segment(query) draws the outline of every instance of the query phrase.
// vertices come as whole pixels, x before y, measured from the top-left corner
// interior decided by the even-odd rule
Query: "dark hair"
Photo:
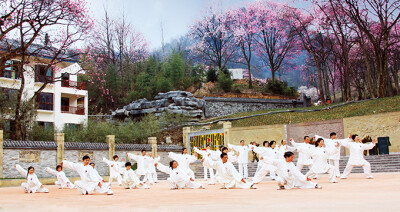
[[[240,143],[245,142],[244,140],[241,140]]]
[[[119,158],[118,155],[114,155],[113,157],[114,161],[116,158]]]
[[[91,158],[87,155],[85,155],[84,157],[83,155],[82,161],[88,159],[89,159]]]
[[[224,150],[228,150],[228,148],[227,147],[223,147],[221,151],[223,152]]]
[[[335,134],[337,133],[334,132],[330,133],[330,137],[334,136],[332,135],[337,135]]]
[[[309,138],[309,136],[304,136],[304,140],[307,138]]]
[[[28,167],[27,172],[27,176],[26,177],[28,178],[30,168],[31,169],[35,170],[36,169],[32,166],[29,166],[31,167]]]
[[[282,145],[284,140],[282,138],[281,143]]]
[[[61,168],[62,171],[62,166],[61,165],[57,165],[56,168],[57,171],[59,167],[60,168]]]
[[[289,151],[284,153],[284,158],[288,158],[294,155],[294,153]]]
[[[264,141],[263,144],[264,147],[267,142],[269,146],[269,142],[268,141]]]
[[[269,145],[270,147],[275,143],[277,142],[273,140],[269,142]]]
[[[170,168],[174,169],[173,168],[173,163],[176,162],[177,164],[177,161],[173,160],[171,161],[170,162]]]
[[[354,139],[359,135],[355,134],[353,135],[352,136],[352,140],[356,140]]]
[[[94,162],[90,162],[89,165],[93,165],[91,164],[95,165],[95,163]]]
[[[320,142],[324,140],[323,138],[318,138],[316,142],[315,143],[315,147],[318,147]]]
[[[125,165],[125,167],[130,166],[131,166],[133,165],[129,162],[126,162]]]
[[[147,150],[143,149],[142,148],[141,152],[145,152]]]
[[[212,147],[210,145],[206,145],[206,149],[208,147]]]
[[[224,146],[222,145],[221,144],[218,148],[221,152]]]
[[[228,154],[226,153],[221,153],[220,158],[222,158],[226,155]]]
[[[183,147],[181,151],[182,155],[184,151],[184,150],[188,148],[184,147]]]

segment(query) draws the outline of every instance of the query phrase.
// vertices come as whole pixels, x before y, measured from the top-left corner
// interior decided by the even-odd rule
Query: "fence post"
[[[109,152],[108,157],[109,155],[109,160],[115,161],[113,160],[113,156],[115,155],[115,135],[107,135],[106,138],[106,143],[108,144],[109,148]]]
[[[3,178],[3,130],[0,130],[0,178]]]
[[[224,146],[228,146],[226,145],[229,144],[231,141],[231,131],[232,123],[230,122],[225,122],[223,123],[224,137]]]
[[[157,138],[155,137],[149,137],[148,139],[148,143],[151,145],[152,149],[152,155],[155,157],[157,157]]]
[[[188,133],[189,134],[191,130],[190,127],[184,127],[183,130],[183,143],[185,148],[188,148],[189,146],[189,137]]]
[[[57,165],[61,164],[61,162],[64,158],[64,148],[65,142],[64,144],[65,139],[64,137],[64,133],[55,133],[54,135],[54,139],[57,145],[57,155],[56,159],[57,161]]]

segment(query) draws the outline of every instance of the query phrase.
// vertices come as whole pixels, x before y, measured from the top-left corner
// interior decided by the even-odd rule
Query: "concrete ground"
[[[220,189],[219,185],[207,185],[207,189],[195,190],[190,189],[178,190],[170,190],[165,180],[146,190],[127,190],[115,185],[113,189],[115,195],[111,196],[103,195],[80,195],[77,190],[58,189],[54,186],[47,186],[51,193],[24,194],[21,187],[0,188],[0,212],[19,211],[23,212],[44,211],[136,211],[252,211],[268,211],[272,210],[287,211],[397,211],[400,207],[400,173],[374,173],[374,179],[365,179],[363,174],[351,174],[347,180],[340,180],[338,184],[328,183],[328,175],[321,175],[320,180],[316,180],[324,189],[309,189],[277,190],[276,182],[267,180],[260,183],[255,190],[230,189],[232,190]]]

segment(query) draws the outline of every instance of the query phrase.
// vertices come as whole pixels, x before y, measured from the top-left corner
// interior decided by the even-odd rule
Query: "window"
[[[69,112],[70,108],[69,107],[69,98],[63,97],[61,97],[61,111],[65,112]]]
[[[4,67],[3,77],[13,79],[20,79],[19,74],[21,74],[20,67],[21,63],[19,61],[13,60],[7,60],[5,63],[5,69]]]
[[[4,89],[6,88],[3,89],[6,99],[9,100],[13,100],[17,98],[18,90],[14,89]]]
[[[46,68],[49,66],[47,65],[36,64],[35,67],[35,81],[38,82],[46,82],[46,78],[48,82],[51,83],[53,79],[53,71],[51,67],[50,68]]]
[[[52,129],[53,127],[53,123],[51,122],[38,122],[38,125],[44,127],[46,129]]]
[[[36,100],[38,108],[38,109],[45,110],[53,110],[53,94],[51,93],[46,93],[42,92],[37,96]]]
[[[80,126],[80,124],[78,124],[66,123],[65,126],[66,127],[74,130],[79,128]]]
[[[62,76],[62,82],[61,80],[62,84],[62,87],[70,87],[70,83],[69,78],[70,80],[70,74],[68,73],[63,73]]]

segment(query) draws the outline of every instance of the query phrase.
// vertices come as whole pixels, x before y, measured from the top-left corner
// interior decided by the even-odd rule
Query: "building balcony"
[[[80,82],[68,80],[63,80],[61,81],[61,85],[62,87],[66,87],[75,88],[81,90],[86,90],[86,84],[84,82]]]
[[[67,113],[79,115],[85,115],[85,108],[81,106],[76,107],[72,106],[61,106],[61,112],[63,113]]]

